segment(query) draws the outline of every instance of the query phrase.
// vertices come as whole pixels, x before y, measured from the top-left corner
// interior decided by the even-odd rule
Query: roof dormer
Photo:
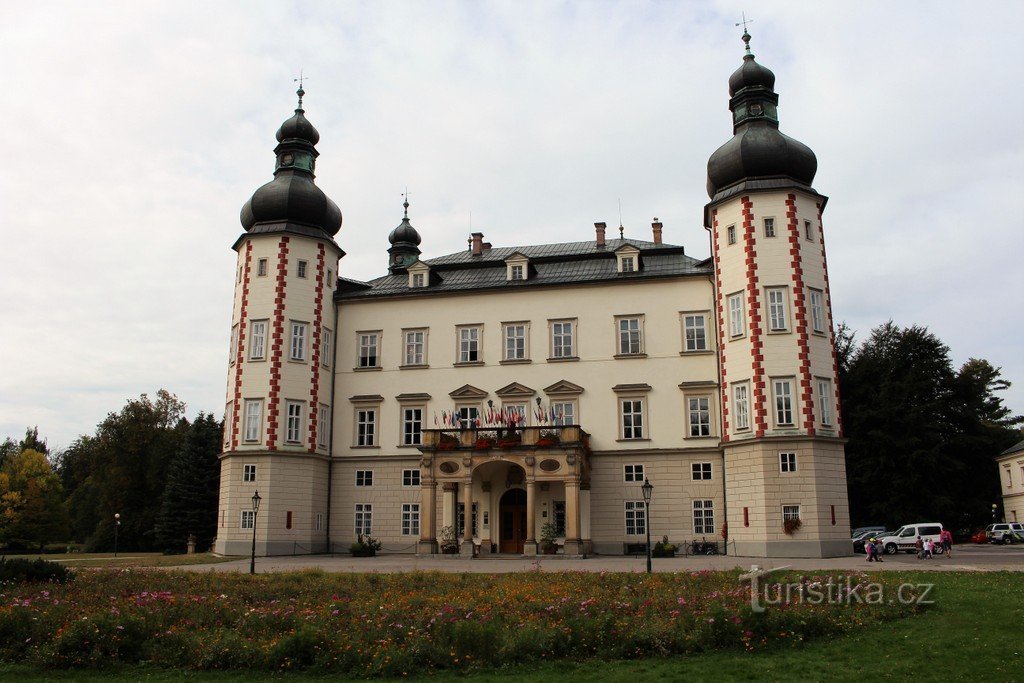
[[[430,283],[430,267],[421,261],[417,260],[412,264],[407,267],[408,277],[408,287],[412,289],[427,288]]]
[[[639,271],[641,269],[640,252],[638,248],[628,243],[619,247],[615,251],[617,262],[617,271],[620,275]]]
[[[510,282],[527,280],[529,276],[529,261],[527,257],[519,252],[515,252],[505,259],[507,271],[507,280]]]

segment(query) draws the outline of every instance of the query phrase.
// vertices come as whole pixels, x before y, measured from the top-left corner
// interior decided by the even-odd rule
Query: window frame
[[[638,441],[651,440],[647,429],[646,408],[646,398],[642,396],[618,396],[619,412],[619,436],[621,441]],[[630,423],[627,427],[627,416],[630,416]],[[627,403],[631,404],[627,411]],[[627,436],[627,430],[630,435]]]
[[[687,438],[704,438],[713,436],[714,432],[712,416],[712,398],[710,394],[702,394],[698,395],[688,395],[685,397],[686,403],[686,420]],[[693,422],[695,413],[699,417],[706,417],[706,421]],[[698,427],[698,432],[703,431],[701,428],[706,427],[706,433],[694,433],[694,428]],[[699,401],[704,401],[707,405],[702,408]],[[696,410],[693,405],[694,401],[698,402]]]
[[[615,316],[615,347],[616,351],[615,358],[641,357],[646,356],[645,341],[645,314],[626,314]],[[635,332],[637,350],[633,352],[633,336]],[[631,329],[630,323],[636,322],[636,329]],[[623,330],[623,323],[627,323],[627,329]]]
[[[691,481],[713,481],[713,463],[709,461],[700,461],[691,463]]]
[[[529,321],[511,321],[502,323],[502,363],[515,363],[528,362],[530,358],[530,325]],[[510,355],[510,342],[517,342],[521,342],[521,356]],[[514,336],[510,336],[510,332],[514,332],[519,330],[523,333],[521,337]],[[520,352],[519,344],[515,343],[513,349],[516,353]]]
[[[788,287],[783,287],[773,286],[765,288],[765,296],[768,308],[769,333],[781,333],[790,331],[789,314]]]
[[[780,474],[790,474],[798,471],[797,453],[794,451],[781,451],[778,453],[779,465],[779,470]]]
[[[356,536],[368,536],[372,535],[373,507],[373,503],[355,503],[354,512],[354,529]]]
[[[308,261],[303,259],[298,259],[296,267],[296,277],[306,279],[308,272]]]
[[[783,377],[785,378],[772,378],[773,414],[776,427],[791,427],[796,426],[796,418],[794,396],[794,378]],[[782,387],[785,391],[779,391]]]
[[[401,508],[401,536],[414,536],[419,537],[420,533],[420,503],[402,503]]]
[[[525,265],[516,263],[517,264],[509,264],[509,281],[523,281],[526,279],[525,274]]]
[[[552,421],[552,425],[561,426],[574,425],[579,424],[578,417],[578,404],[576,400],[552,400],[550,403],[551,408],[555,410],[555,415]],[[572,421],[566,423],[565,418],[567,414],[572,416]],[[569,406],[571,410],[565,411],[564,406]]]
[[[374,484],[374,469],[356,469],[354,475],[354,487],[359,488],[371,488]]]
[[[263,431],[263,399],[244,399],[244,416],[243,441],[247,443],[260,443]],[[257,407],[254,415],[251,406]],[[255,425],[251,424],[255,419]]]
[[[258,471],[257,464],[253,463],[243,464],[242,481],[244,483],[257,483]]]
[[[322,327],[321,332],[320,357],[320,363],[322,367],[327,368],[331,367],[332,347],[332,330],[326,327]]]
[[[468,324],[456,326],[456,365],[477,365],[483,363],[483,324]]]
[[[763,233],[766,238],[774,238],[777,234],[775,227],[775,217],[762,217]]]
[[[380,352],[381,330],[356,331],[357,339],[357,358],[356,369],[360,370],[377,368],[381,368],[381,356]],[[371,349],[373,350],[373,355],[368,354]],[[372,360],[372,365],[368,362]],[[364,356],[364,349],[366,353]]]
[[[624,502],[625,536],[642,536],[646,534],[647,524],[647,508],[644,500],[628,500]]]
[[[731,225],[726,228],[727,245],[732,245],[736,244],[737,240],[736,233],[736,225]]]
[[[289,320],[289,357],[289,362],[306,363],[308,355],[309,323],[296,320]]]
[[[784,522],[790,519],[801,519],[801,504],[784,504],[781,506],[782,510],[782,520]]]
[[[749,382],[739,382],[732,385],[732,393],[733,414],[735,418],[733,425],[734,431],[746,431],[751,429],[750,394],[750,386]]]
[[[476,427],[475,421],[480,420],[481,410],[480,404],[476,403],[464,403],[456,405],[455,411],[460,429],[472,429]],[[470,411],[474,412],[474,416],[470,416]]]
[[[411,328],[403,329],[403,367],[408,368],[419,368],[428,366],[427,359],[427,345],[429,328],[421,327],[423,328]],[[421,335],[420,341],[409,341],[415,335]],[[414,347],[419,346],[419,352],[411,351],[409,347]]]
[[[706,535],[715,533],[715,520],[714,499],[692,499],[692,524],[693,534],[699,534]]]
[[[317,447],[321,449],[327,449],[330,444],[330,407],[326,404],[318,403],[317,442]]]
[[[636,257],[633,255],[623,255],[620,259],[620,273],[629,273],[636,272]]]
[[[285,443],[291,445],[301,444],[305,433],[304,402],[293,400],[285,400]],[[291,438],[293,434],[298,438]]]
[[[377,439],[378,411],[377,406],[359,405],[354,408],[355,427],[353,433],[353,438],[354,442],[353,447],[358,448],[371,448],[378,447]]]
[[[727,296],[727,305],[729,324],[729,332],[730,340],[739,339],[745,337],[747,330],[745,310],[745,303],[743,299],[743,290],[733,293]]]
[[[255,525],[255,518],[256,514],[254,510],[250,509],[242,509],[240,512],[240,530],[253,530]]]
[[[233,366],[236,362],[239,351],[238,347],[239,345],[239,331],[240,327],[239,323],[232,324],[230,339],[229,365]]]
[[[401,442],[401,447],[414,447],[422,445],[422,435],[425,416],[425,407],[421,405],[400,405],[400,418],[401,422],[400,426]],[[412,411],[419,411],[419,416],[418,420],[410,418],[407,413]],[[409,426],[418,422],[419,426],[418,430],[410,433]],[[416,440],[411,441],[410,437],[414,435]]]
[[[832,382],[830,379],[817,377],[815,380],[816,389],[818,396],[819,421],[822,426],[830,428],[834,426],[833,415],[834,415],[833,404],[833,395]]]
[[[549,360],[568,360],[578,358],[576,347],[578,319],[574,318],[566,318],[562,319],[549,319],[548,324],[550,343]],[[560,327],[562,331],[556,331],[556,327]],[[569,345],[564,342],[567,336]],[[566,346],[569,347],[566,353]]]
[[[709,312],[705,311],[682,311],[680,315],[682,327],[682,354],[704,353],[710,351],[708,329]]]
[[[408,468],[402,470],[402,487],[421,488],[422,476],[420,468]]]
[[[814,236],[812,222],[809,220],[804,220],[804,235],[806,240],[810,241],[814,241]]]
[[[636,463],[623,463],[623,483],[636,483],[643,484],[645,477],[645,465]]]
[[[268,273],[269,259],[264,257],[265,258],[257,258],[257,277],[266,277]]]
[[[269,319],[259,319],[250,321],[249,348],[248,359],[251,361],[261,361],[266,359],[267,339],[267,331],[269,328]],[[258,333],[258,329],[263,331]]]
[[[823,289],[809,288],[809,303],[811,318],[812,332],[818,334],[825,334],[824,295]]]

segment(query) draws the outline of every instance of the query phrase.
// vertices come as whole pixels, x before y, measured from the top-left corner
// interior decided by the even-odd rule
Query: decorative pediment
[[[498,390],[494,393],[499,397],[504,399],[513,398],[527,398],[534,395],[536,391],[517,382],[513,382]]]
[[[614,251],[617,261],[617,271],[620,273],[627,273],[639,271],[641,267],[640,250],[634,246],[629,244],[624,244]]]
[[[543,390],[547,395],[562,396],[578,395],[584,392],[583,387],[563,379],[547,387]]]
[[[416,272],[425,273],[430,271],[430,267],[422,261],[418,260],[408,266],[407,269],[410,272]]]
[[[620,246],[613,251],[617,254],[636,255],[640,253],[638,248],[631,244],[627,243]]]
[[[512,254],[505,258],[505,262],[508,263],[512,262],[519,263],[524,263],[528,261],[528,257],[518,251],[517,251],[512,253]]]
[[[468,384],[466,384],[449,393],[449,396],[454,399],[481,399],[488,396],[488,392]]]

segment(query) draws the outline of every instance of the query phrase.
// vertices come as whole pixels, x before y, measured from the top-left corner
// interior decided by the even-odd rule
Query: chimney
[[[606,243],[605,240],[606,222],[595,222],[596,238],[596,244],[597,248],[604,248]]]
[[[483,233],[477,232],[471,233],[472,241],[471,251],[473,256],[479,256],[482,254],[483,246]]]
[[[492,244],[489,242],[483,242],[482,247],[483,251],[488,251],[492,248]]]
[[[663,225],[656,216],[652,221],[653,239],[654,244],[662,244],[662,233]]]

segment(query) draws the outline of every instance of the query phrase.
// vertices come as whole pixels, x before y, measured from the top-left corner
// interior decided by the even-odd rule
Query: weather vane
[[[293,82],[299,82],[299,88],[297,92],[299,98],[298,102],[298,106],[301,110],[302,106],[302,98],[305,93],[303,86],[304,78],[303,71],[300,67],[300,74],[298,78],[293,78]]]
[[[750,39],[751,37],[747,28],[747,24],[753,22],[753,19],[747,20],[744,13],[741,13],[742,18],[741,22],[737,22],[735,26],[743,26],[744,30],[742,38],[745,44],[747,54],[751,54],[750,45]]]
[[[408,210],[409,204],[408,199],[410,194],[406,186],[405,192],[400,195],[404,198],[403,206],[405,210],[405,218],[408,219]]]

